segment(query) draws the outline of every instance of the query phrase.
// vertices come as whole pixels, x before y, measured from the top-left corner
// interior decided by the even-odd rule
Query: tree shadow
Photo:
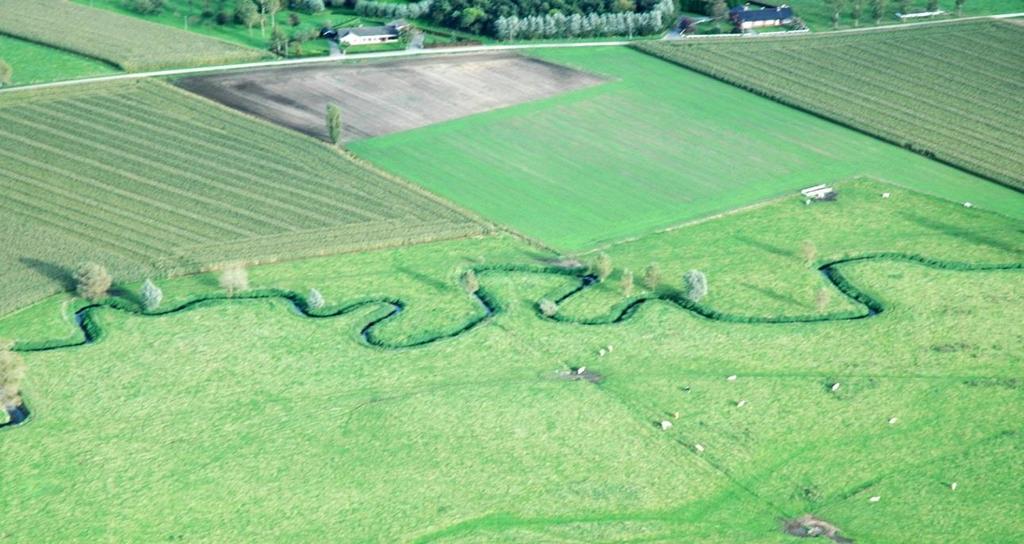
[[[786,258],[796,258],[797,254],[795,250],[789,250],[770,244],[766,242],[745,236],[734,236],[735,239],[754,248],[779,256]]]
[[[70,290],[74,289],[74,279],[72,270],[58,264],[28,257],[22,257],[18,260],[26,266],[61,286],[65,290]]]
[[[1022,246],[988,235],[982,232],[946,223],[910,212],[901,212],[900,215],[911,222],[942,234],[1004,251],[1016,255],[1024,254]]]
[[[804,308],[812,308],[810,304],[778,291],[749,283],[741,283],[740,285],[749,289],[757,292],[771,299]]]

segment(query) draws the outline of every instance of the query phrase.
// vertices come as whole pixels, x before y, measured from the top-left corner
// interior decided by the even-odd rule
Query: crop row
[[[481,233],[483,225],[456,208],[313,139],[238,114],[159,82],[132,82],[88,86],[90,91],[57,89],[35,92],[32,98],[0,96],[0,189],[5,197],[0,204],[0,223],[18,226],[0,231],[0,256],[14,264],[0,272],[0,314],[57,289],[59,283],[32,269],[41,263],[66,269],[83,259],[102,261],[119,279],[136,279],[144,274],[185,273],[230,260],[266,261],[385,247]]]
[[[62,0],[0,0],[0,32],[106,61],[128,71],[154,70],[164,68],[251,61],[268,56],[265,52],[232,44],[198,34]]]
[[[1024,132],[1015,129],[1024,123],[1024,82],[1021,78],[1019,44],[1024,38],[1024,28],[1000,22],[985,21],[910,30],[884,31],[832,37],[827,40],[814,36],[797,38],[753,40],[725,43],[649,43],[636,46],[641,50],[777,100],[804,109],[1014,187],[1024,188],[1024,159],[1018,151],[1024,147]]]

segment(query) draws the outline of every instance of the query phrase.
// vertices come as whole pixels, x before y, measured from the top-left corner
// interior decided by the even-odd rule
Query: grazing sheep
[[[578,368],[576,372],[577,375],[582,375],[586,370],[586,366],[582,366]]]
[[[747,403],[747,401],[745,400],[741,400],[737,402],[737,407],[744,407]]]
[[[888,421],[889,424],[891,425],[895,424],[898,420],[898,418],[896,417],[891,417]]]
[[[883,199],[887,199],[891,196],[889,192],[884,192],[882,193],[882,197]]]
[[[678,412],[674,412],[673,414],[673,418],[676,419],[678,419],[680,417],[680,413]]]
[[[973,204],[972,203],[968,201],[969,202],[964,202],[963,205],[966,208],[972,208],[973,206]]]
[[[726,378],[728,382],[729,381],[736,381],[737,379],[737,375],[731,375]]]
[[[873,496],[869,498],[869,502],[876,503],[880,501],[880,496]]]
[[[834,383],[831,387],[831,391],[834,392],[838,391],[840,388],[840,383]]]
[[[699,453],[704,451],[705,449],[700,443],[694,445],[694,449]]]
[[[606,355],[606,350],[602,348],[602,349],[599,350],[598,355],[602,357]]]
[[[613,350],[613,346],[612,345],[608,345],[606,349],[610,354]]]
[[[950,489],[953,491],[955,491],[956,490],[958,486],[957,482],[952,482],[950,485]]]
[[[672,428],[673,424],[669,421],[665,420],[660,421],[661,430],[666,431]]]

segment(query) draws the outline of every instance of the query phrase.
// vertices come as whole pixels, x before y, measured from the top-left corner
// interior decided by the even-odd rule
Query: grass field
[[[1024,189],[1024,98],[1024,79],[1021,68],[1024,63],[1024,26],[998,21],[972,21],[906,30],[878,31],[826,37],[816,36],[709,44],[645,43],[636,47],[652,54],[834,120],[1015,187]]]
[[[43,83],[52,81],[106,75],[118,72],[116,67],[98,60],[43,45],[0,34],[0,58],[8,63],[13,70],[12,85]]]
[[[35,0],[28,2],[17,0],[0,0],[0,32],[69,51],[108,62],[127,71],[141,71],[168,68],[250,61],[270,56],[269,52],[239,46],[219,40],[155,24],[63,0]]]
[[[825,31],[834,29],[831,18],[832,13],[826,3],[819,0],[793,0],[787,3],[793,7],[797,15],[814,31]],[[967,0],[962,7],[962,16],[976,16],[1024,12],[1024,4],[1018,0]],[[898,2],[889,2],[885,16],[880,24],[885,25],[898,25],[907,23],[900,23],[895,14],[901,10]],[[853,2],[847,2],[844,7],[839,26],[840,29],[855,28],[852,17]],[[870,2],[861,2],[863,12],[859,27],[875,26],[871,12],[872,6]],[[938,9],[946,11],[948,15],[938,17],[938,19],[955,17],[956,11],[956,0],[939,0]],[[910,13],[926,11],[926,1],[918,0],[911,3]],[[918,19],[917,22],[929,19]]]
[[[603,74],[618,81],[549,99],[494,111],[428,127],[353,143],[350,148],[361,156],[458,203],[565,251],[580,250],[601,242],[634,236],[671,224],[738,207],[812,185],[867,175],[955,200],[970,200],[979,206],[1024,218],[1024,212],[1014,192],[861,134],[626,48],[545,50],[537,54],[544,59]]]
[[[517,272],[480,272],[481,285],[502,312],[468,333],[417,349],[373,349],[360,342],[359,330],[382,311],[371,307],[332,319],[303,319],[277,299],[211,303],[178,316],[144,317],[107,309],[94,314],[107,334],[98,344],[25,355],[29,366],[24,395],[33,415],[23,426],[0,429],[0,447],[10,462],[0,474],[5,501],[0,523],[6,541],[302,541],[527,542],[550,541],[792,542],[780,521],[810,512],[835,524],[855,542],[1012,542],[1024,539],[1024,492],[1015,469],[1023,464],[1020,355],[1024,340],[1010,324],[1024,320],[1024,271],[943,271],[903,262],[880,260],[841,265],[848,282],[885,303],[886,311],[868,320],[763,325],[728,323],[695,316],[667,303],[651,304],[620,325],[585,326],[540,319],[534,301],[572,287],[568,276]],[[804,299],[808,289],[826,285],[820,275],[788,251],[805,238],[815,241],[821,262],[882,250],[962,263],[1020,264],[1024,245],[1020,221],[866,181],[843,184],[838,202],[804,206],[797,197],[609,249],[614,264],[637,267],[657,258],[665,269],[663,291],[678,285],[678,272],[695,265],[709,270],[710,306],[766,316],[794,310],[778,306],[778,298]],[[399,341],[421,331],[451,332],[482,310],[456,283],[460,269],[535,263],[546,256],[505,236],[260,266],[251,272],[254,288],[322,289],[331,306],[378,295],[406,301],[406,311],[378,327],[381,338]],[[0,336],[26,341],[70,334],[59,309],[75,310],[81,303],[57,297],[0,321]],[[167,305],[216,290],[214,277],[196,276],[162,282]],[[606,311],[607,283],[564,305],[568,318]],[[565,379],[564,371],[583,365],[600,383]]]
[[[380,247],[478,233],[483,228],[473,219],[415,188],[349,158],[322,143],[238,114],[160,82],[132,82],[0,95],[0,237],[0,315],[67,286],[68,268],[88,259],[106,264],[121,280],[149,274],[181,273],[231,259],[272,260]]]

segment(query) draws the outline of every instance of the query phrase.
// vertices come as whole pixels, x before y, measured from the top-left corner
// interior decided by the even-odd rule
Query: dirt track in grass
[[[317,138],[326,139],[325,114],[327,103],[339,104],[343,113],[343,141],[352,141],[397,132],[547,97],[598,84],[606,80],[597,76],[537,59],[504,53],[447,56],[375,63],[273,69],[181,79],[177,85],[205,97]]]

